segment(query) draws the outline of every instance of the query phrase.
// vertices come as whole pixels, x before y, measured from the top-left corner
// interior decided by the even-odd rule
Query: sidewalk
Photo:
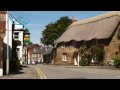
[[[79,66],[67,65],[56,65],[52,64],[54,65],[50,64],[47,66],[57,66],[67,68],[88,68],[99,69],[103,69],[116,70],[120,70],[120,68],[116,68],[113,66],[96,66],[98,65],[94,66]]]
[[[18,72],[14,72],[9,75],[10,76],[5,75],[1,77],[0,78],[1,79],[37,79],[38,76],[37,75],[36,71],[28,66],[27,65],[22,67],[22,68],[23,69]]]
[[[99,69],[103,69],[116,70],[120,70],[119,68],[115,68],[114,66],[65,66],[65,68],[88,68]]]

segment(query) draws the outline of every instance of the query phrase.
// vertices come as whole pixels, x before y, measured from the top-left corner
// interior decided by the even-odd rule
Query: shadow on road
[[[65,78],[68,79],[87,79],[83,77],[84,78],[80,77],[82,78]]]
[[[30,68],[27,66],[22,66],[22,68]]]
[[[21,71],[24,69],[22,68],[30,68],[27,66],[21,66],[21,68],[17,71],[11,71],[10,74],[14,75],[18,74],[22,74],[26,72]]]
[[[19,74],[23,74],[25,72],[19,71],[15,71],[13,72],[9,73],[13,75]]]

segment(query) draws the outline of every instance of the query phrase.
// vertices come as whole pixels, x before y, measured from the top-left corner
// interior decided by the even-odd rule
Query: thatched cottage
[[[79,63],[78,63],[81,59],[81,54],[82,56],[80,49],[81,49],[80,47],[84,44],[87,46],[88,50],[92,47],[98,45],[102,45],[104,50],[103,58],[102,58],[104,63],[105,61],[105,64],[107,60],[111,60],[114,56],[119,54],[120,41],[118,36],[120,35],[119,29],[120,21],[120,12],[118,11],[111,11],[113,12],[108,12],[104,14],[100,15],[90,18],[78,21],[72,23],[68,28],[54,43],[56,48],[55,51],[54,56],[55,54],[54,63],[55,64],[66,64],[75,65],[79,65]],[[95,54],[94,55],[90,54],[93,56],[94,56],[94,57],[91,58],[90,62],[94,62],[95,60]]]

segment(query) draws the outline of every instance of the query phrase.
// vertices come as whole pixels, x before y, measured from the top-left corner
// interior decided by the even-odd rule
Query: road
[[[46,65],[38,64],[36,65],[27,65],[24,67],[23,68],[19,73],[11,74],[8,76],[6,76],[0,77],[0,79],[120,79],[120,69],[118,70],[112,70],[108,68],[109,69],[103,69],[103,67],[98,68],[93,66],[71,66],[55,65]]]
[[[42,65],[39,64],[35,65],[30,65],[30,67],[34,69],[38,74],[39,78],[37,79],[120,79],[120,70],[116,70],[104,69],[93,68],[83,67],[79,67],[75,66],[77,67],[69,66],[63,66],[57,65],[59,66],[55,65]]]

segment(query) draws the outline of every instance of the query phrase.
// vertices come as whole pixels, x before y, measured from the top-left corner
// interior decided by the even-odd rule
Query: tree
[[[42,31],[42,35],[41,42],[45,45],[52,45],[54,41],[60,37],[66,30],[68,27],[72,22],[72,20],[67,17],[69,16],[65,16],[63,17],[62,17],[55,22],[52,22],[45,26],[46,28]]]

